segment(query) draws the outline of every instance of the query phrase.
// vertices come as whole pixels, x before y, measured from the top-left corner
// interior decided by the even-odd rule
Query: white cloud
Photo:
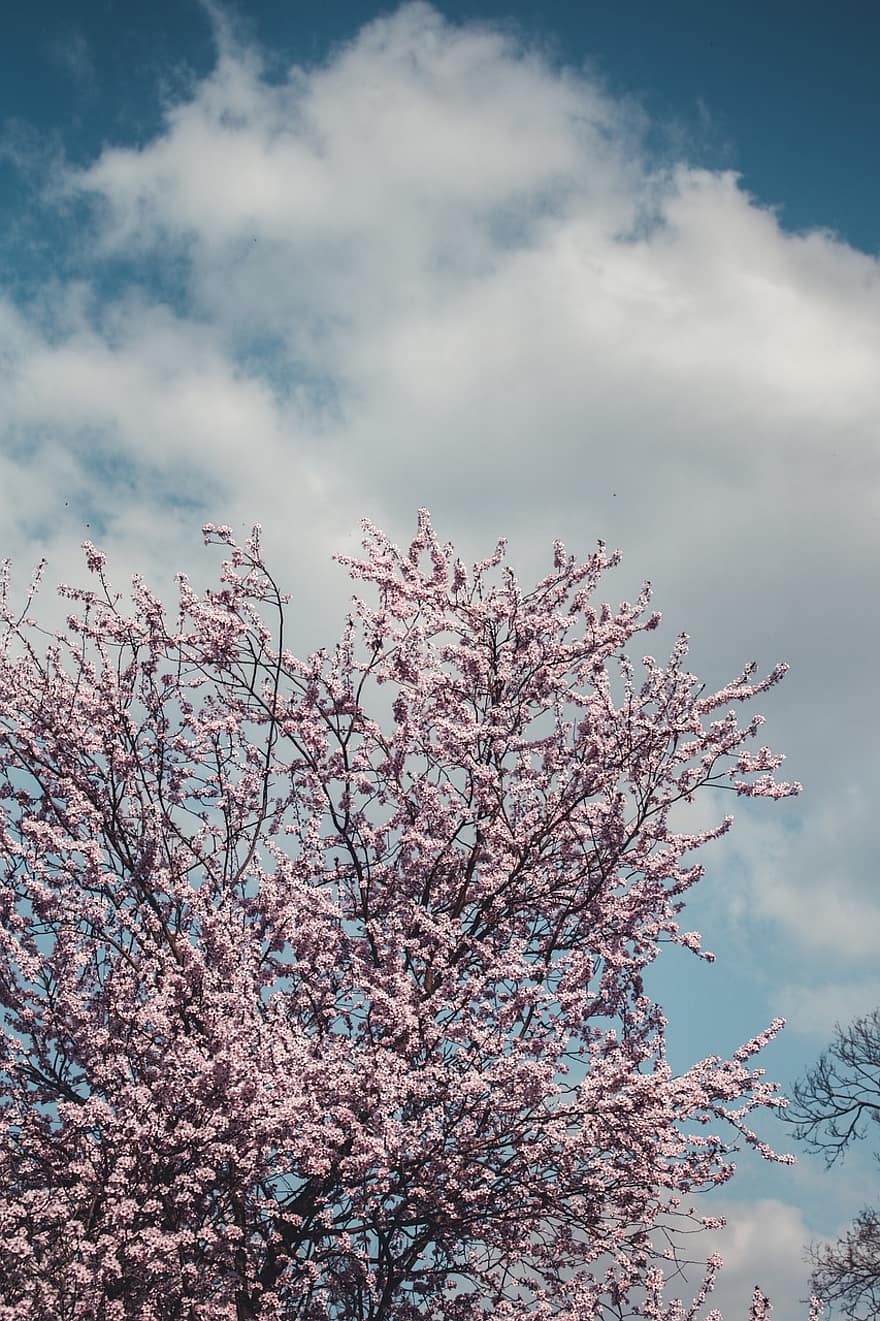
[[[746,1321],[754,1287],[758,1285],[773,1304],[773,1321],[807,1321],[810,1266],[804,1259],[805,1246],[822,1240],[809,1230],[799,1209],[776,1199],[767,1198],[749,1202],[724,1199],[724,1203],[713,1203],[707,1214],[723,1214],[727,1221],[726,1228],[695,1237],[692,1244],[711,1244],[705,1251],[717,1250],[725,1260],[716,1286],[706,1305],[718,1307],[726,1321]]]
[[[876,864],[872,842],[874,812],[873,795],[868,784],[826,784],[819,778],[819,802],[811,806],[794,830],[753,811],[741,812],[727,857],[738,860],[738,886],[723,889],[730,911],[755,930],[756,923],[769,919],[781,925],[796,940],[804,953],[803,977],[784,991],[782,998],[791,1005],[796,1030],[822,1036],[842,1010],[848,1016],[850,1007],[863,1014],[875,1006],[880,984],[872,974],[880,936],[880,901],[876,888]],[[833,981],[828,974],[849,971],[845,980]],[[861,964],[868,974],[852,977]],[[818,756],[815,765],[821,778],[822,765]]]
[[[606,134],[619,132],[617,109],[586,84],[552,74],[539,59],[515,50],[507,39],[487,29],[453,29],[428,5],[414,4],[369,25],[325,67],[306,74],[295,67],[281,84],[265,82],[260,56],[224,40],[216,70],[190,101],[169,110],[167,135],[141,151],[108,150],[79,182],[105,196],[112,213],[109,241],[151,243],[159,233],[195,232],[213,252],[248,235],[325,247],[328,241],[366,234],[387,245],[389,217],[418,222],[410,237],[419,247],[436,241],[446,222],[470,224],[475,214],[518,201],[527,211],[536,205],[536,189],[567,192],[586,162],[605,165],[591,188],[607,210],[610,180],[627,171],[616,152],[602,147]]]
[[[866,977],[862,979],[832,982],[823,979],[821,983],[795,983],[781,987],[777,992],[780,1010],[792,1030],[802,1035],[816,1038],[829,1045],[838,1024],[844,1028],[880,1005],[880,978]]]
[[[0,301],[0,368],[7,425],[1,504],[11,550],[27,563],[46,546],[62,570],[91,515],[121,568],[191,566],[199,522],[265,523],[268,550],[300,598],[303,629],[335,616],[347,583],[327,562],[363,512],[404,537],[420,503],[431,505],[441,529],[478,554],[505,530],[525,574],[557,534],[585,552],[599,535],[625,548],[625,567],[607,591],[625,594],[649,575],[671,626],[694,635],[694,669],[721,683],[754,653],[767,665],[788,656],[795,669],[767,703],[772,741],[790,753],[785,771],[808,786],[803,805],[776,808],[797,831],[743,810],[731,840],[744,863],[740,894],[757,917],[774,919],[799,947],[834,959],[871,960],[878,936],[870,802],[876,770],[872,657],[880,640],[871,601],[878,548],[880,383],[880,263],[821,233],[792,236],[727,173],[656,165],[643,149],[639,114],[610,98],[586,75],[559,69],[486,26],[455,26],[421,3],[370,24],[323,66],[268,79],[259,54],[222,29],[217,68],[168,111],[163,132],[141,148],[107,147],[89,169],[66,174],[66,192],[95,201],[95,227],[73,236],[82,262],[77,281],[53,283],[28,307]]]

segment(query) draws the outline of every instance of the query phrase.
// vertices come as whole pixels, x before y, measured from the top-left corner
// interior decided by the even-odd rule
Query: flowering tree
[[[110,589],[101,552],[84,544],[95,590],[60,589],[76,613],[44,644],[27,608],[16,616],[3,589],[0,694],[2,1121],[0,1131],[0,1319],[384,1321],[641,1317],[677,1321],[699,1314],[720,1261],[712,1256],[696,1302],[664,1301],[678,1226],[694,1228],[687,1196],[726,1181],[738,1137],[783,1162],[749,1128],[750,1111],[784,1104],[750,1059],[780,1030],[778,1019],[726,1061],[712,1056],[676,1077],[664,1057],[664,1015],[644,993],[643,974],[665,940],[711,958],[677,919],[701,869],[683,858],[731,825],[690,834],[673,831],[669,813],[709,786],[778,799],[800,788],[772,777],[782,759],[768,748],[746,751],[763,718],[740,725],[731,706],[775,685],[785,666],[754,682],[755,666],[712,695],[684,669],[684,635],[665,666],[645,656],[639,678],[623,649],[657,624],[647,583],[636,605],[593,605],[601,573],[619,561],[600,549],[580,564],[557,542],[552,570],[529,592],[502,565],[504,547],[468,572],[421,512],[415,542],[403,553],[367,522],[362,560],[339,558],[372,592],[372,604],[357,599],[337,647],[298,660],[284,645],[285,600],[264,564],[257,531],[240,547],[227,528],[206,527],[206,541],[229,547],[219,589],[198,595],[182,575],[176,618],[135,578],[128,607]],[[752,1316],[768,1314],[758,1290]]]

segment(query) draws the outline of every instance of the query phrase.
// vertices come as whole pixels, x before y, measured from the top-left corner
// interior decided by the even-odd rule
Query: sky
[[[557,538],[586,556],[600,537],[624,554],[604,588],[616,604],[650,578],[667,648],[682,629],[691,636],[690,668],[717,687],[755,658],[765,672],[784,659],[792,670],[757,706],[803,795],[780,803],[736,801],[734,831],[702,854],[708,872],[687,910],[717,963],[664,951],[649,987],[668,1009],[671,1063],[682,1069],[709,1053],[727,1054],[782,1014],[788,1026],[760,1061],[785,1089],[817,1058],[835,1028],[880,1003],[874,804],[877,788],[876,567],[880,538],[880,186],[876,166],[878,10],[863,3],[611,4],[355,4],[42,3],[7,0],[0,54],[0,555],[11,555],[20,584],[43,554],[51,583],[82,578],[82,539],[100,543],[120,584],[137,570],[168,597],[178,568],[207,585],[214,563],[202,547],[201,524],[262,525],[270,562],[294,596],[292,627],[303,650],[334,640],[350,590],[331,554],[353,550],[365,515],[403,542],[426,504],[440,534],[476,560],[506,534],[521,579],[542,576]],[[714,1299],[730,1321],[744,1316],[755,1280],[774,1298],[774,1321],[805,1317],[805,1243],[836,1237],[875,1193],[876,1167],[864,1146],[830,1171],[770,1118],[761,1131],[799,1164],[771,1166],[743,1152],[734,1182],[705,1200],[730,1222],[717,1238],[727,1264]],[[728,803],[698,806],[694,830],[728,810]]]

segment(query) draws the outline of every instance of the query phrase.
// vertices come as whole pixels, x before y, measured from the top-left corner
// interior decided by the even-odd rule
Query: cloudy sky
[[[692,3],[413,3],[402,7],[253,1],[237,9],[177,0],[135,7],[118,0],[11,2],[0,50],[0,537],[22,580],[45,553],[53,582],[79,577],[84,536],[103,546],[120,583],[135,569],[169,595],[175,568],[207,583],[213,563],[201,546],[201,523],[263,524],[271,562],[294,593],[294,627],[301,648],[332,641],[350,589],[330,554],[354,547],[365,514],[403,541],[427,504],[440,534],[477,559],[504,533],[522,578],[543,572],[555,536],[586,555],[600,536],[625,557],[605,587],[616,603],[651,578],[668,645],[681,629],[692,635],[691,668],[717,686],[751,661],[792,663],[786,681],[762,701],[768,741],[788,755],[784,774],[805,784],[798,800],[737,804],[734,832],[704,853],[708,874],[689,911],[717,963],[664,953],[651,987],[668,1008],[673,1065],[732,1050],[781,1013],[789,1025],[762,1062],[786,1086],[802,1073],[841,1023],[880,1004],[874,802],[877,790],[877,561],[880,538],[880,189],[876,166],[878,12],[860,2]],[[864,1149],[830,1172],[808,1152],[790,1169],[742,1156],[736,1181],[710,1200],[731,1222],[720,1246],[729,1263],[717,1295],[730,1320],[744,1316],[754,1280],[774,1297],[774,1321],[805,1317],[803,1244],[839,1233],[874,1193],[876,1167]],[[771,1120],[762,1130],[778,1149],[793,1150],[790,1132]]]

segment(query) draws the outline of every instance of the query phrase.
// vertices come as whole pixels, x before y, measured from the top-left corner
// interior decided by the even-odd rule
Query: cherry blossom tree
[[[728,831],[732,818],[691,834],[672,829],[671,814],[714,787],[753,797],[786,798],[800,786],[773,778],[782,758],[765,746],[747,751],[763,719],[739,723],[734,707],[777,684],[785,664],[757,680],[755,664],[714,694],[686,670],[687,637],[680,636],[666,665],[646,655],[638,671],[625,649],[657,626],[647,583],[636,604],[596,604],[599,578],[620,559],[599,549],[582,563],[557,543],[550,572],[528,592],[504,564],[504,545],[470,570],[435,535],[426,510],[405,552],[365,522],[363,559],[338,557],[371,598],[355,602],[337,645],[299,660],[284,644],[286,600],[264,562],[258,529],[240,546],[226,527],[205,527],[206,542],[228,548],[218,587],[199,595],[181,574],[178,607],[170,613],[138,577],[125,601],[110,588],[102,552],[84,543],[92,589],[61,587],[71,612],[62,631],[44,633],[34,621],[34,588],[18,613],[4,579],[0,665],[0,878],[3,1101],[0,1143],[0,1321],[172,1321],[474,1321],[478,1318],[585,1321],[632,1315],[670,1321],[700,1316],[721,1260],[710,1256],[696,1300],[668,1299],[682,1231],[700,1224],[687,1199],[730,1178],[739,1141],[781,1161],[750,1127],[751,1112],[785,1104],[751,1060],[782,1026],[777,1019],[726,1060],[711,1056],[676,1076],[665,1059],[663,1011],[646,995],[642,976],[665,941],[712,959],[678,919],[702,868],[685,856]],[[769,1314],[758,1290],[752,1318]]]

